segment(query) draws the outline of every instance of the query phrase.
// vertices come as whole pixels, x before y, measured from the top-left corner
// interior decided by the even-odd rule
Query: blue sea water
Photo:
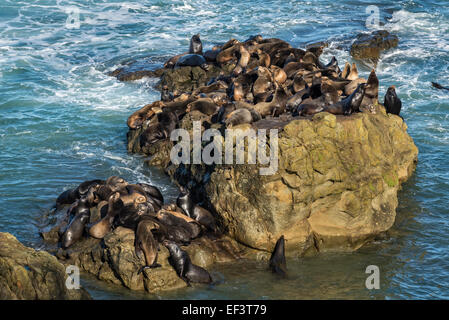
[[[449,1],[248,1],[242,2],[221,0],[167,1],[34,0],[30,1],[0,0],[0,231],[12,233],[25,244],[38,248],[43,247],[37,232],[42,215],[50,208],[59,193],[85,180],[120,175],[130,181],[142,181],[158,185],[169,199],[176,196],[177,190],[161,171],[144,165],[143,157],[126,153],[126,117],[145,104],[159,98],[159,93],[152,89],[155,80],[145,79],[131,83],[121,83],[105,74],[132,59],[140,58],[159,67],[167,57],[185,51],[192,33],[200,33],[205,49],[232,37],[242,40],[254,34],[285,39],[295,46],[302,47],[311,42],[329,40],[330,44],[321,58],[327,62],[334,54],[342,64],[352,61],[347,49],[357,33],[366,31],[367,7],[374,4],[378,7],[381,27],[399,36],[399,46],[383,54],[376,71],[380,81],[380,97],[389,85],[395,85],[403,104],[402,114],[420,151],[416,172],[400,192],[397,219],[389,240],[373,243],[353,253],[321,255],[288,261],[290,281],[280,281],[267,272],[265,264],[247,261],[216,266],[210,271],[221,282],[212,288],[194,287],[159,295],[138,293],[99,282],[85,275],[84,284],[95,298],[110,298],[269,299],[334,298],[357,299],[426,299],[449,298],[449,112],[449,92],[431,88],[430,80],[449,86]],[[372,264],[380,266],[381,286],[380,290],[367,290],[365,268]],[[361,76],[367,77],[371,67],[356,60]]]

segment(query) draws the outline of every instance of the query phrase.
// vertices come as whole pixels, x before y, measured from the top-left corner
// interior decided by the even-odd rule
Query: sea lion
[[[169,251],[170,255],[169,262],[173,266],[179,277],[183,280],[190,286],[190,283],[211,283],[212,279],[210,275],[207,270],[198,266],[193,264],[187,252],[183,250],[174,242],[165,240],[163,243]]]
[[[113,224],[114,219],[120,210],[122,204],[117,204],[119,197],[120,199],[120,192],[116,192],[110,196],[108,200],[108,207],[107,214],[100,220],[94,224],[89,228],[89,235],[95,238],[100,239],[104,238],[104,236],[110,232]]]
[[[361,107],[369,107],[371,108],[378,103],[378,95],[379,81],[377,77],[374,69],[372,69],[365,87],[365,94],[361,104]]]
[[[338,67],[338,62],[335,56],[333,56],[331,60],[328,64],[324,65],[318,60],[318,66],[322,69],[328,69],[332,68],[333,69],[337,69]]]
[[[213,50],[208,50],[204,52],[203,56],[205,57],[206,61],[211,62],[216,62],[217,57],[221,50],[222,49],[211,49]]]
[[[200,235],[201,231],[201,227],[198,222],[187,216],[183,216],[183,214],[171,211],[167,211],[162,209],[157,213],[156,218],[160,221],[167,225],[172,227],[175,226],[182,228],[186,230],[190,233],[190,239],[195,239]]]
[[[161,101],[166,102],[172,101],[174,98],[174,97],[173,93],[169,91],[169,89],[167,85],[163,85],[162,87],[161,96]]]
[[[160,203],[161,207],[164,203],[164,199],[162,194],[160,190],[155,186],[145,183],[137,183],[137,185],[141,187],[145,192],[147,195],[147,197],[150,197],[156,200]]]
[[[216,58],[216,62],[222,65],[227,63],[232,60],[236,58],[235,55],[235,53],[239,50],[239,46],[237,45],[233,45],[229,47],[227,47],[223,46],[223,48],[218,54]]]
[[[270,69],[272,72],[273,76],[273,80],[279,84],[283,84],[287,79],[287,75],[285,71],[281,68],[275,65],[271,65],[270,68]]]
[[[139,222],[136,230],[135,243],[135,250],[138,257],[141,257],[143,251],[143,253],[145,258],[146,264],[139,272],[147,268],[154,268],[161,267],[161,265],[157,263],[158,253],[158,244],[153,235],[152,231],[155,229],[159,229],[159,225],[155,221],[151,219],[144,219]]]
[[[230,90],[231,92],[230,97],[232,101],[239,101],[243,99],[244,95],[243,90],[243,86],[240,82],[236,81],[234,81],[231,86]]]
[[[285,252],[285,244],[284,237],[283,235],[277,240],[276,244],[269,261],[269,267],[271,268],[272,272],[280,275],[284,277],[286,276],[287,269],[286,265]]]
[[[62,236],[61,241],[61,245],[64,250],[69,247],[79,240],[82,236],[84,232],[85,227],[89,220],[90,215],[83,212],[74,217],[69,224],[66,229]]]
[[[398,96],[397,95],[395,90],[395,86],[390,86],[387,90],[387,91],[384,98],[384,105],[387,113],[398,115],[400,114],[402,103]]]
[[[82,196],[86,196],[88,192],[90,187],[94,185],[101,185],[105,184],[105,180],[94,179],[96,180],[89,180],[82,183],[77,187],[73,189],[69,189],[61,193],[57,198],[55,207],[59,210],[62,206],[73,203]]]
[[[139,137],[140,143],[141,148],[152,145],[153,144],[160,140],[163,140],[169,138],[171,133],[176,127],[178,120],[178,118],[174,112],[168,111],[164,111],[157,114],[158,122],[149,126]]]
[[[209,231],[216,232],[218,231],[216,224],[215,219],[211,213],[207,210],[206,209],[199,206],[200,205],[195,205],[193,210],[193,214],[191,218],[195,219],[197,222],[206,227]]]
[[[348,80],[354,80],[358,78],[358,71],[357,67],[355,63],[353,63],[351,68],[350,71],[350,72],[346,78]]]
[[[341,78],[346,79],[350,73],[351,69],[350,64],[347,62],[346,61],[343,71],[341,73]]]
[[[298,115],[303,116],[316,114],[316,113],[325,111],[337,115],[349,115],[354,112],[358,112],[362,100],[363,100],[365,84],[359,84],[357,88],[351,95],[340,101],[336,103],[329,106],[316,105],[310,104],[306,104],[300,105],[294,115]]]
[[[206,70],[210,67],[209,66],[206,61],[206,60],[202,55],[196,54],[188,54],[184,55],[178,59],[175,65],[175,68],[180,67],[189,66],[193,67],[198,66]]]
[[[431,82],[432,86],[438,89],[449,90],[449,87],[447,87],[443,86],[438,83],[434,82]]]
[[[200,34],[196,34],[191,37],[189,50],[189,54],[197,54],[202,55],[202,43],[200,39]]]
[[[146,120],[150,118],[156,113],[155,110],[160,109],[163,105],[164,107],[164,102],[160,101],[157,101],[150,104],[148,104],[143,107],[135,112],[129,117],[128,116],[127,124],[130,129],[136,129],[141,127]]]
[[[188,52],[184,52],[184,53],[176,55],[172,57],[164,63],[164,68],[174,68],[174,67],[179,59],[183,56],[187,54],[188,54]]]
[[[218,110],[219,108],[214,102],[211,98],[200,98],[193,102],[188,105],[186,111],[189,112],[193,112],[191,111],[197,110],[202,113],[209,116],[215,114]]]
[[[233,111],[227,115],[225,121],[226,127],[232,127],[241,124],[248,123],[252,123],[253,119],[253,118],[250,111],[249,110],[244,108],[240,108]]]

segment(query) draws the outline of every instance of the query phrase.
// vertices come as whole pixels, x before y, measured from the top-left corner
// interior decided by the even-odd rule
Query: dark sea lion
[[[205,57],[206,61],[213,62],[215,62],[217,58],[217,57],[221,50],[219,49],[211,49],[213,50],[208,50],[204,52],[203,56]]]
[[[334,69],[338,68],[338,62],[335,56],[333,56],[331,60],[328,64],[324,65],[318,60],[318,66],[322,69],[327,69],[331,68]]]
[[[88,222],[90,217],[89,214],[82,213],[75,216],[70,222],[62,236],[61,243],[62,248],[66,249],[72,245],[80,239],[83,235],[85,227]]]
[[[56,201],[56,209],[60,209],[61,207],[65,205],[74,203],[78,198],[78,193],[76,192],[76,188],[72,189],[69,189],[61,193],[58,197]]]
[[[362,83],[358,85],[357,89],[349,96],[333,105],[324,108],[324,111],[337,115],[349,115],[355,112],[358,112],[365,93],[365,87],[366,85]]]
[[[136,230],[135,243],[135,248],[137,256],[141,258],[142,251],[145,257],[146,265],[139,271],[141,271],[147,268],[154,268],[161,267],[161,265],[157,263],[158,253],[158,243],[155,239],[153,235],[152,231],[159,229],[159,225],[154,221],[150,219],[144,219],[139,222]]]
[[[285,244],[284,237],[283,235],[277,240],[276,244],[269,261],[269,267],[271,268],[272,272],[280,275],[284,277],[286,276],[287,269],[286,265],[285,252]]]
[[[188,105],[186,111],[189,112],[196,110],[204,114],[209,116],[214,114],[218,111],[219,107],[214,102],[211,98],[200,98],[193,102]]]
[[[402,103],[398,96],[397,95],[395,90],[395,86],[390,86],[387,90],[387,91],[384,98],[384,105],[387,113],[398,115],[400,114]]]
[[[93,237],[98,239],[102,239],[107,234],[111,231],[113,223],[115,217],[119,212],[121,208],[122,204],[121,203],[117,205],[117,203],[120,197],[120,192],[116,192],[110,196],[108,200],[107,213],[103,218],[89,228],[89,235]]]
[[[366,82],[365,93],[364,97],[361,104],[361,107],[367,107],[372,106],[378,103],[378,95],[379,81],[377,77],[374,69],[373,68],[368,78],[368,81]]]
[[[176,203],[177,206],[182,209],[185,214],[190,217],[193,218],[193,211],[195,204],[192,199],[190,195],[190,193],[185,190],[181,190],[183,191],[178,195]]]
[[[236,44],[241,43],[236,39],[233,38],[229,40],[224,44],[223,45],[221,49],[224,50],[225,50],[236,45]]]
[[[143,183],[137,183],[137,185],[138,185],[143,188],[143,189],[146,193],[148,197],[151,197],[157,200],[163,205],[164,201],[163,195],[162,194],[160,190],[155,186],[149,184]]]
[[[360,84],[357,88],[351,95],[340,101],[334,104],[327,106],[312,104],[303,104],[299,106],[297,111],[293,114],[294,116],[298,115],[300,116],[313,115],[317,113],[325,111],[337,115],[349,115],[354,112],[358,112],[361,103],[363,99],[364,93],[365,84]]]
[[[149,126],[139,137],[140,143],[141,148],[152,145],[153,144],[160,140],[168,139],[171,133],[176,127],[178,120],[178,118],[174,112],[164,111],[157,114],[158,118],[158,122]]]
[[[231,103],[228,103],[221,106],[216,117],[216,123],[225,123],[225,121],[228,115],[236,109],[235,104]]]
[[[179,59],[183,56],[187,54],[188,54],[188,52],[184,52],[186,53],[179,54],[173,57],[172,57],[164,63],[164,68],[174,68],[174,67]]]
[[[201,55],[197,54],[188,54],[179,58],[175,65],[175,68],[178,67],[190,66],[194,67],[195,66],[199,66],[204,69],[208,70],[208,65],[205,58]]]
[[[183,250],[175,243],[171,241],[164,241],[163,243],[169,251],[170,255],[169,262],[173,266],[179,277],[183,280],[189,285],[192,283],[211,283],[212,279],[209,273],[205,269],[193,264],[187,252]]]
[[[447,90],[449,90],[449,87],[447,87],[443,86],[438,83],[434,82],[431,82],[432,86],[438,89]]]
[[[198,222],[189,217],[177,212],[167,211],[162,209],[157,213],[156,217],[158,220],[171,227],[175,226],[187,230],[190,234],[190,239],[194,239],[199,236],[201,232],[201,228]]]
[[[216,232],[218,231],[217,228],[216,224],[215,219],[211,213],[207,210],[197,205],[195,205],[193,211],[193,213],[192,218],[196,220],[197,222],[206,227],[209,231]]]
[[[191,37],[189,50],[189,54],[197,54],[202,55],[202,43],[200,39],[200,34],[196,34]]]

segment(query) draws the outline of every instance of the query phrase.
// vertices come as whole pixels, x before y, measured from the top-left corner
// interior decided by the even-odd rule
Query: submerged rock
[[[380,56],[380,53],[391,48],[397,47],[399,41],[397,36],[392,34],[385,30],[378,30],[368,34],[363,33],[358,35],[356,39],[351,46],[350,52],[353,57],[357,59],[369,59],[378,60]]]
[[[31,248],[26,247],[19,242],[15,237],[8,233],[0,233],[0,299],[48,300],[53,299],[63,300],[64,299],[74,300],[85,299],[90,299],[90,295],[83,289],[68,289],[66,286],[66,281],[68,277],[65,267],[55,257],[44,251],[37,251]]]

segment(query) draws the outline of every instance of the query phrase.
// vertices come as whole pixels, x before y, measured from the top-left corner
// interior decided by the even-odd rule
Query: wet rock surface
[[[359,34],[351,46],[350,52],[353,57],[357,59],[367,59],[378,60],[382,52],[391,48],[397,47],[399,40],[397,36],[392,34],[385,30],[379,30],[368,34]]]
[[[59,262],[55,257],[44,251],[39,251],[26,247],[19,242],[15,237],[8,233],[0,233],[0,299],[11,300],[71,300],[90,299],[90,295],[83,288],[77,289],[67,289],[66,282],[68,277],[65,266]]]

